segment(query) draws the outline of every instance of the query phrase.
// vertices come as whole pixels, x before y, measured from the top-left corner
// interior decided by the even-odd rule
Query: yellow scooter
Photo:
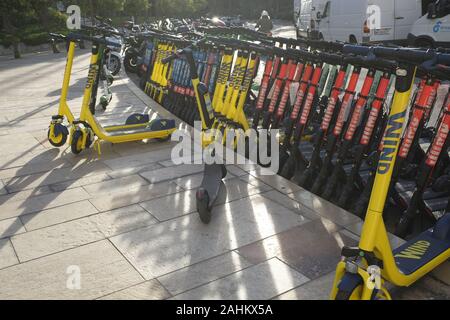
[[[343,47],[345,53],[396,60],[399,65],[396,71],[395,93],[383,141],[383,147],[378,165],[371,196],[358,247],[343,247],[342,252],[343,260],[338,263],[334,282],[331,294],[331,299],[345,300],[391,299],[390,295],[385,286],[385,280],[397,286],[409,286],[450,258],[450,212],[445,215],[437,221],[435,226],[407,242],[395,250],[391,248],[383,218],[383,213],[400,142],[416,70],[418,66],[430,72],[445,65],[450,66],[450,54],[438,53],[432,50],[426,51],[378,47],[367,47],[347,45]]]
[[[79,154],[83,149],[87,148],[95,141],[97,148],[100,155],[100,146],[99,141],[104,140],[113,143],[118,143],[148,139],[156,139],[164,141],[170,138],[170,136],[175,130],[175,120],[161,119],[156,119],[145,123],[138,121],[131,124],[124,124],[107,126],[103,127],[92,114],[89,108],[94,82],[96,81],[99,67],[97,63],[99,56],[99,45],[105,45],[114,46],[118,44],[110,42],[98,37],[94,37],[78,34],[70,34],[67,39],[70,41],[63,83],[58,113],[58,115],[53,116],[48,132],[48,139],[52,145],[59,147],[65,144],[69,135],[69,131],[63,123],[65,117],[69,123],[70,129],[70,141],[71,149],[74,154]],[[75,50],[75,41],[80,40],[92,41],[92,51],[87,81],[84,91],[80,117],[75,119],[67,103],[67,96]]]

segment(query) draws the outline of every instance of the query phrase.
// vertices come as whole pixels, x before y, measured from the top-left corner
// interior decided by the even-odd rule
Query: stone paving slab
[[[0,239],[0,269],[8,267],[19,263],[19,261],[16,255],[13,247],[9,239]]]
[[[4,219],[41,211],[42,210],[48,209],[76,202],[88,199],[89,195],[83,188],[75,188],[59,192],[49,193],[27,198],[26,199],[10,201],[0,205],[0,220]]]
[[[97,174],[72,180],[65,181],[60,183],[52,184],[49,186],[52,191],[57,192],[58,192],[77,187],[87,186],[95,183],[102,182],[109,180],[113,179],[112,178],[111,176],[105,173],[99,173],[101,174]]]
[[[26,230],[20,219],[16,218],[9,218],[11,219],[0,220],[0,239],[3,238],[9,237],[13,235],[15,235],[26,232]]]
[[[334,280],[335,272],[331,272],[318,278],[308,282],[298,287],[284,293],[274,298],[276,300],[327,300],[329,299],[332,286]]]
[[[4,195],[8,193],[2,180],[0,180],[0,195]]]
[[[42,162],[50,162],[57,158],[63,154],[60,149],[55,149],[42,151],[42,150],[27,149],[21,152],[3,155],[0,159],[0,169],[5,169],[24,166],[26,165],[31,166],[34,164]],[[69,163],[71,160],[66,158]]]
[[[174,297],[174,299],[190,299],[194,300],[205,299],[215,299],[232,300],[241,299],[248,300],[269,299],[281,293],[310,280],[303,275],[297,272],[279,260],[274,258],[238,272],[232,274],[228,276]]]
[[[107,166],[99,162],[94,162],[92,163],[83,164],[77,167],[69,167],[54,169],[54,170],[36,174],[21,176],[8,179],[3,179],[6,187],[9,192],[15,192],[41,186],[49,185],[79,178],[91,175],[107,172],[110,170]]]
[[[150,280],[140,284],[118,291],[106,296],[100,298],[100,300],[159,300],[168,298],[170,295],[164,287],[156,280]]]
[[[195,196],[196,190],[201,183],[202,175],[196,175],[183,178],[183,182],[175,182],[179,185],[191,190],[160,198],[141,203],[142,206],[160,221],[164,221],[190,213],[196,212],[196,198]],[[224,180],[222,190],[214,204],[215,207],[225,203],[248,197],[271,188],[266,185],[260,184],[256,181],[251,182],[247,182],[241,177],[230,177]]]
[[[125,189],[121,192],[109,195],[94,196],[90,201],[99,211],[105,211],[114,209],[150,200],[159,197],[172,194],[181,191],[181,188],[170,182],[163,182],[161,183],[146,185],[137,188],[129,189]]]
[[[346,211],[323,199],[303,189],[294,193],[289,193],[288,196],[310,209],[318,215],[324,218],[328,219],[341,226],[347,226],[362,221],[358,216],[353,215]]]
[[[53,192],[50,188],[49,186],[44,186],[42,187],[38,187],[33,189],[29,189],[27,190],[14,193],[10,193],[3,195],[0,196],[0,205],[2,205],[11,202],[22,200],[22,201],[28,199],[28,198],[46,194]]]
[[[447,261],[440,265],[440,266],[433,270],[432,275],[434,277],[440,281],[444,283],[449,286],[450,286],[450,262],[448,259]]]
[[[171,220],[152,226],[127,233],[111,238],[114,244],[141,273],[147,279],[160,276],[191,264],[202,261],[225,252],[267,237],[308,221],[306,218],[297,215],[271,201],[260,196],[256,195],[216,207],[213,213],[213,219],[208,226],[199,221],[197,213]]]
[[[201,172],[203,172],[203,165],[196,165],[184,164],[175,167],[163,168],[146,172],[140,173],[141,176],[145,178],[151,183],[156,183],[164,181],[171,180],[181,177]]]
[[[137,175],[130,175],[123,177],[109,180],[96,183],[90,184],[83,186],[83,189],[87,191],[91,196],[95,196],[108,195],[121,192],[125,189],[135,189],[149,184],[147,181],[141,177]]]
[[[119,144],[101,143],[101,156],[92,148],[75,157],[68,147],[53,148],[47,140],[47,130],[51,115],[56,113],[66,54],[44,54],[26,55],[20,60],[0,60],[0,125],[0,144],[4,151],[0,159],[0,299],[148,299],[187,298],[238,299],[324,299],[328,297],[332,276],[342,244],[356,244],[361,224],[360,219],[278,176],[266,174],[266,170],[254,164],[228,165],[228,175],[224,181],[223,191],[213,209],[213,219],[209,225],[202,225],[195,210],[195,191],[202,181],[203,165],[177,165],[171,161],[172,147],[178,142],[170,141],[161,143],[153,140]],[[106,111],[97,111],[98,120],[103,124],[122,123],[132,112],[148,112],[153,116],[175,118],[136,86],[122,73],[113,84],[113,99]],[[79,113],[88,64],[89,50],[77,50],[68,101],[76,117]],[[395,297],[405,298],[424,297],[447,297],[441,282],[427,277],[411,290],[400,291]],[[70,289],[77,267],[81,273],[81,289]],[[179,129],[192,130],[175,117]],[[447,274],[443,267],[434,272],[444,278]]]
[[[158,279],[171,294],[175,295],[188,290],[195,288],[223,277],[253,265],[235,252],[229,252],[222,255],[191,265],[160,277]]]
[[[272,190],[267,192],[262,193],[261,195],[287,208],[292,211],[304,216],[311,220],[319,219],[320,217],[313,211],[309,208],[305,206],[300,202],[295,201],[287,195],[283,194],[277,190]]]
[[[127,167],[120,169],[118,169],[108,172],[108,176],[112,178],[118,178],[127,176],[133,174],[139,174],[143,172],[153,171],[154,170],[158,169],[163,168],[163,166],[157,163],[151,163],[145,165],[133,167]]]
[[[2,285],[0,292],[0,299],[94,299],[130,286],[142,282],[142,278],[114,247],[106,240],[104,240],[31,261],[0,270],[0,281]],[[68,276],[78,270],[80,271],[80,289],[67,289],[67,283],[71,280]],[[70,281],[69,288],[77,288],[72,286]],[[71,270],[71,266],[79,268]]]
[[[142,167],[143,165],[147,165],[151,163],[160,161],[170,159],[171,152],[171,148],[164,148],[164,149],[127,156],[121,157],[117,159],[113,159],[104,161],[105,164],[112,169],[115,170],[125,169],[137,167]]]
[[[29,231],[42,228],[77,219],[97,213],[98,211],[87,199],[82,201],[76,202],[58,207],[40,211],[40,212],[23,215],[20,218],[24,225],[27,230]]]
[[[100,230],[105,237],[111,237],[116,235],[152,225],[157,224],[158,220],[140,206],[135,204],[129,206],[103,212],[90,216],[89,220],[96,225],[97,229]]]
[[[340,250],[343,245],[352,246],[357,244],[354,240],[349,238],[343,234],[339,234],[340,227],[328,220],[324,219],[309,222],[243,247],[239,248],[237,252],[250,262],[257,263],[271,258],[276,257],[297,270],[309,278],[314,279],[324,275],[330,272],[336,268],[336,263],[340,258]]]
[[[64,159],[55,159],[51,161],[40,162],[28,164],[23,166],[16,167],[0,170],[0,179],[8,180],[13,178],[18,177],[27,176],[60,168],[68,167],[72,167],[73,163]]]

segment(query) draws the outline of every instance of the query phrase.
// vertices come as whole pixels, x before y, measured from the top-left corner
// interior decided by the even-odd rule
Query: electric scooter
[[[70,42],[59,107],[58,115],[52,117],[52,121],[49,128],[48,135],[49,141],[55,146],[61,146],[65,144],[69,135],[69,131],[63,122],[66,117],[70,127],[70,141],[71,149],[74,154],[78,154],[85,149],[95,143],[98,153],[101,154],[100,147],[100,139],[113,143],[117,143],[142,140],[147,139],[155,139],[163,141],[167,140],[176,129],[174,120],[162,119],[156,119],[149,122],[128,124],[121,124],[102,127],[91,112],[89,106],[91,99],[93,87],[97,78],[99,68],[97,63],[100,55],[99,48],[100,45],[117,45],[99,37],[93,37],[81,34],[72,33],[67,36]],[[92,41],[92,51],[88,76],[86,85],[84,90],[82,106],[79,119],[75,119],[67,104],[67,96],[70,80],[75,48],[75,41],[80,40]]]
[[[432,214],[428,215],[421,214],[424,208],[424,199],[432,197],[425,194],[426,189],[431,183],[433,176],[443,172],[439,169],[444,163],[448,164],[449,158],[447,151],[450,141],[450,137],[449,133],[450,127],[450,95],[448,93],[447,97],[442,107],[440,118],[438,122],[438,126],[426,155],[418,171],[419,172],[416,181],[416,185],[409,200],[408,208],[404,211],[398,224],[395,232],[399,237],[404,237],[412,233],[414,234],[421,229],[423,225],[427,225],[431,223],[435,223],[435,218]],[[450,79],[450,73],[440,74],[441,79],[445,78]],[[437,193],[434,197],[438,198],[440,193]]]
[[[450,258],[450,215],[447,214],[437,221],[435,226],[427,230],[396,249],[392,251],[383,218],[383,212],[400,143],[401,135],[417,67],[419,65],[430,69],[437,68],[441,65],[450,65],[450,55],[441,53],[431,50],[425,51],[380,47],[367,47],[352,45],[344,45],[344,53],[366,56],[370,54],[378,58],[396,60],[399,64],[396,72],[395,93],[383,142],[383,149],[378,165],[369,205],[364,222],[358,247],[343,247],[342,252],[343,260],[338,263],[330,298],[341,300],[361,299],[365,300],[382,298],[392,299],[385,285],[386,281],[398,286],[409,286],[441,264]]]
[[[193,54],[193,46],[185,48],[177,51],[177,52],[162,59],[161,63],[166,64],[184,55],[189,66],[192,84],[195,94],[203,132],[212,128],[215,120],[214,111],[211,102],[208,90],[205,84],[200,82]],[[205,164],[204,174],[200,188],[196,192],[197,209],[200,218],[203,223],[209,223],[211,219],[211,211],[215,201],[223,184],[222,179],[226,177],[227,171],[224,164],[215,164]],[[204,139],[205,135],[202,135],[202,144],[203,148],[216,141],[209,139]],[[201,43],[197,41],[197,45]]]

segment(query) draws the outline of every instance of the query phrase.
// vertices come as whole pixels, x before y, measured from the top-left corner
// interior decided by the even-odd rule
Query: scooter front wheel
[[[137,56],[135,55],[129,54],[131,55],[126,55],[124,59],[124,65],[127,72],[136,73],[138,68],[137,67]]]
[[[335,300],[359,300],[362,291],[362,287],[361,285],[351,290],[353,291],[345,291],[339,290],[336,295]]]
[[[100,105],[102,108],[104,112],[112,99],[112,96],[108,96],[104,95],[100,97]]]
[[[61,130],[59,130],[59,133],[55,135],[55,133],[54,135],[55,130],[53,130],[53,134],[51,134],[51,130],[49,127],[47,135],[48,136],[48,140],[52,146],[56,147],[60,147],[64,145],[66,143],[68,135]]]
[[[196,200],[197,210],[199,214],[200,219],[203,223],[208,224],[211,220],[211,209],[209,205],[209,197],[208,193],[205,189],[201,188],[196,192]]]

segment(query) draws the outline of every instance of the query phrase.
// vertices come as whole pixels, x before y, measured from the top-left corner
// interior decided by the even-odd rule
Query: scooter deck
[[[310,160],[314,150],[314,146],[310,143],[306,142],[301,142],[299,145],[299,149],[302,154],[305,158],[305,159],[309,161]],[[320,152],[320,157],[323,159],[326,153],[326,151],[322,148]]]
[[[441,215],[442,213],[447,207],[449,200],[450,195],[447,193],[442,197],[431,199],[424,199],[424,208],[429,214],[437,216]]]
[[[397,266],[402,273],[406,275],[410,275],[429,262],[446,251],[450,249],[450,239],[444,240],[437,239],[433,235],[433,230],[429,229],[393,251],[394,256]]]
[[[115,130],[108,133],[109,135],[114,136],[118,136],[128,134],[155,132],[155,133],[160,132],[170,131],[171,134],[176,128],[175,125],[175,120],[157,120],[159,121],[154,121],[148,124],[150,125],[145,127],[141,126],[131,128],[123,127],[125,128]]]
[[[407,206],[412,198],[413,194],[416,189],[416,184],[414,181],[410,181],[401,179],[396,183],[395,188],[398,193],[399,197],[405,206]],[[424,201],[431,200],[448,196],[449,192],[438,192],[434,191],[430,188],[428,188],[423,192],[422,198]]]

